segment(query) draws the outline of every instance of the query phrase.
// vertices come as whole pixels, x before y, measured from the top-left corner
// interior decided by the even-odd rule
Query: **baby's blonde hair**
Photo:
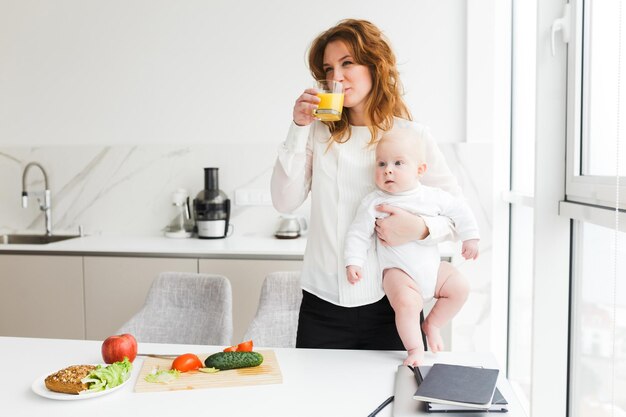
[[[394,126],[394,128],[389,131],[385,132],[377,143],[377,147],[382,143],[404,141],[406,145],[411,147],[410,155],[414,157],[417,163],[425,163],[425,151],[424,142],[420,135],[414,129],[405,128]]]

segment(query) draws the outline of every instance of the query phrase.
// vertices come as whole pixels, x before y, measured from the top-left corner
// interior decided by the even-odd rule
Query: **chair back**
[[[163,272],[154,281],[147,295],[145,303],[141,310],[119,329],[118,333],[132,333],[139,342],[191,344],[230,345],[233,331],[232,318],[232,293],[230,283],[226,277],[219,275],[173,272]]]
[[[258,309],[244,336],[244,340],[253,340],[255,345],[267,347],[295,347],[300,305],[302,300],[302,294],[299,271],[282,271],[271,273],[267,275],[262,286]]]

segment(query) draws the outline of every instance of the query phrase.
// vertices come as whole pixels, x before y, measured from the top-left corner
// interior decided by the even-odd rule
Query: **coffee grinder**
[[[204,181],[204,190],[200,191],[193,201],[193,205],[199,239],[212,239],[225,238],[229,229],[230,209],[230,201],[225,193],[219,189],[218,169],[216,167],[204,168],[205,183]]]

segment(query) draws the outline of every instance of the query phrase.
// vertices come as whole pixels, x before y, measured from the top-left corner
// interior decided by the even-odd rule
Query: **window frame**
[[[585,56],[585,51],[589,49],[589,41],[583,30],[590,24],[585,18],[585,0],[570,0],[571,13],[571,33],[568,48],[567,77],[567,111],[566,172],[565,201],[571,203],[579,203],[587,207],[587,212],[594,207],[615,208],[616,184],[616,177],[595,175],[580,175],[581,169],[581,150],[584,146],[588,130],[583,130],[588,111],[584,101],[589,93],[589,73],[584,71],[589,55]],[[620,190],[619,207],[626,207],[626,177],[620,177]],[[569,207],[568,213],[578,215],[575,208]],[[586,219],[594,219],[587,214]],[[601,222],[599,218],[592,222]],[[605,223],[599,225],[610,226]],[[626,60],[622,65],[626,66]]]
[[[571,220],[558,214],[558,205],[565,197],[567,117],[567,76],[568,50],[567,45],[560,41],[561,37],[557,32],[555,40],[554,56],[551,50],[550,29],[555,21],[564,15],[564,2],[560,0],[537,0],[536,82],[535,175],[533,202],[534,215],[533,228],[533,289],[531,358],[531,393],[530,416],[563,416],[567,415],[569,330],[570,238]]]
[[[586,9],[592,0],[569,0],[571,11],[571,32],[568,47],[567,70],[567,93],[566,108],[567,112],[566,145],[565,199],[559,202],[559,216],[572,220],[572,236],[570,261],[571,267],[570,304],[568,360],[568,398],[566,415],[576,414],[575,405],[575,385],[582,382],[574,380],[574,367],[579,366],[572,361],[577,357],[576,350],[580,348],[575,340],[576,320],[580,320],[580,313],[577,314],[581,284],[580,277],[581,272],[579,255],[581,230],[586,223],[626,232],[626,212],[618,207],[626,207],[626,177],[619,176],[619,190],[616,176],[592,175],[582,175],[582,154],[589,145],[588,108],[585,102],[591,89],[589,72],[584,70],[588,65],[590,43],[588,33],[589,23],[589,14],[585,15]],[[622,68],[626,71],[626,57],[622,57]],[[626,101],[622,101],[622,106],[626,106]],[[617,192],[620,198],[616,201]],[[625,7],[621,13],[626,13]],[[626,152],[626,147],[621,151]]]

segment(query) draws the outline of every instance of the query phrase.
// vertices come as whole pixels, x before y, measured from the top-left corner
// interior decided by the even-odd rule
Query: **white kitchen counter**
[[[235,235],[222,239],[203,239],[193,238],[181,239],[167,238],[161,235],[144,236],[122,235],[99,235],[80,237],[47,244],[0,244],[0,254],[78,255],[103,256],[126,256],[196,258],[240,259],[263,259],[302,260],[306,244],[306,236],[295,239],[278,239],[270,235],[252,234]],[[457,243],[449,242],[440,243],[440,252],[442,259],[450,260],[456,255],[461,253]]]
[[[135,360],[130,382],[119,390],[100,397],[78,401],[57,401],[39,396],[31,390],[31,385],[48,374],[73,364],[100,363],[101,341],[90,341],[0,337],[0,353],[6,358],[3,371],[7,377],[0,379],[0,390],[3,394],[3,415],[20,416],[107,416],[206,416],[296,416],[300,417],[339,416],[344,417],[368,415],[384,400],[393,394],[397,370],[406,353],[399,351],[371,351],[274,348],[283,379],[281,384],[240,386],[147,393],[137,393],[133,391],[143,360],[140,356]],[[441,352],[435,355],[427,351],[424,364],[430,365],[435,362],[499,368],[493,356],[487,352]],[[177,354],[189,352],[200,354],[221,351],[222,346],[209,346],[139,343],[139,351],[146,353]],[[499,375],[498,387],[509,403],[509,411],[505,417],[522,417],[524,412],[502,370]],[[380,412],[377,417],[391,417],[395,408],[393,403]],[[415,417],[428,415],[416,401]],[[477,413],[449,413],[450,416],[482,416],[487,414]]]
[[[303,256],[307,240],[303,237],[295,239],[277,239],[272,236],[246,234],[240,235],[235,235],[222,239],[200,239],[196,238],[180,239],[167,238],[159,235],[149,236],[102,235],[81,237],[53,243],[39,245],[33,244],[12,244],[0,245],[0,254],[78,255],[105,256],[129,256],[172,257],[254,259],[268,259],[301,260]]]

